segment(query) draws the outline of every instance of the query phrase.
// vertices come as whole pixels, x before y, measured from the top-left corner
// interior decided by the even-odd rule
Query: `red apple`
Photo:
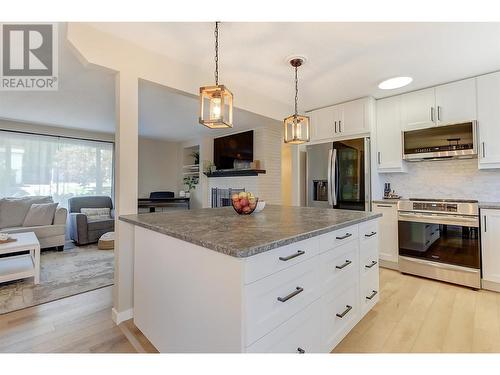
[[[248,199],[244,198],[242,200],[241,198],[239,202],[241,206],[241,207],[245,207],[248,206]]]

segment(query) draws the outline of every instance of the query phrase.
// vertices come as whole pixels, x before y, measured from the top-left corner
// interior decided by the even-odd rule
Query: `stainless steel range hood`
[[[477,158],[476,130],[477,126],[476,121],[443,126],[435,126],[423,129],[403,131],[403,159],[407,161],[421,161],[451,159]]]

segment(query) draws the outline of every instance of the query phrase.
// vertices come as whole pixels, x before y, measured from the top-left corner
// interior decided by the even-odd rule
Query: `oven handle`
[[[450,217],[443,215],[426,215],[406,213],[398,213],[398,221],[415,222],[419,222],[441,224],[462,224],[473,227],[479,227],[478,217],[471,218],[458,216]]]

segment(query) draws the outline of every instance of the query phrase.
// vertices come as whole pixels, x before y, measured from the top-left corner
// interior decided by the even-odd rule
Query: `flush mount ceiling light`
[[[218,69],[219,55],[219,22],[215,22],[215,37],[215,86],[208,86],[200,87],[200,106],[199,123],[212,129],[227,128],[233,128],[233,94],[223,85],[219,85],[219,73]]]
[[[300,57],[296,57],[289,60],[290,65],[294,68],[295,74],[295,109],[294,114],[284,119],[284,143],[301,144],[309,141],[310,127],[310,121],[308,116],[303,116],[298,114],[298,67],[304,64],[304,59]]]
[[[395,89],[403,87],[409,84],[413,81],[413,78],[409,77],[401,76],[403,77],[396,77],[385,80],[381,82],[378,86],[380,89],[387,90]]]

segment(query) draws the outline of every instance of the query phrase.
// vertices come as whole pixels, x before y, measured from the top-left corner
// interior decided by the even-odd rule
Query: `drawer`
[[[250,345],[290,318],[319,297],[319,286],[318,257],[316,256],[244,287],[244,309],[246,340],[246,345]]]
[[[246,348],[246,352],[253,353],[312,353],[320,351],[319,345],[320,337],[318,314],[319,314],[319,300],[317,300],[298,313],[268,334],[250,346]]]
[[[359,230],[360,246],[361,248],[365,247],[372,247],[373,245],[378,246],[379,236],[378,220],[370,220],[359,224]]]
[[[379,271],[378,266],[375,266],[373,270],[365,275],[361,276],[360,291],[360,299],[361,311],[362,315],[366,314],[379,300],[380,297],[379,292]]]
[[[334,231],[323,235],[319,237],[319,244],[320,252],[328,251],[334,248],[342,245],[351,241],[357,240],[358,236],[358,224],[351,226]]]
[[[360,251],[360,260],[359,265],[360,273],[360,277],[363,277],[363,275],[374,272],[378,273],[379,263],[379,254],[378,249],[375,244],[375,247],[370,248],[366,247]]]
[[[339,294],[331,293],[322,297],[323,302],[322,311],[321,331],[323,335],[323,342],[326,346],[323,350],[330,351],[339,343],[358,321],[359,313],[359,308],[358,283],[355,283],[342,293]]]
[[[340,292],[355,281],[358,277],[359,264],[358,253],[358,245],[357,241],[351,241],[343,245],[320,255],[321,279],[323,293],[329,293],[335,291]]]
[[[246,258],[244,266],[244,275],[245,285],[282,270],[304,261],[318,254],[319,246],[319,237],[313,237],[313,238],[283,246],[267,252]]]

